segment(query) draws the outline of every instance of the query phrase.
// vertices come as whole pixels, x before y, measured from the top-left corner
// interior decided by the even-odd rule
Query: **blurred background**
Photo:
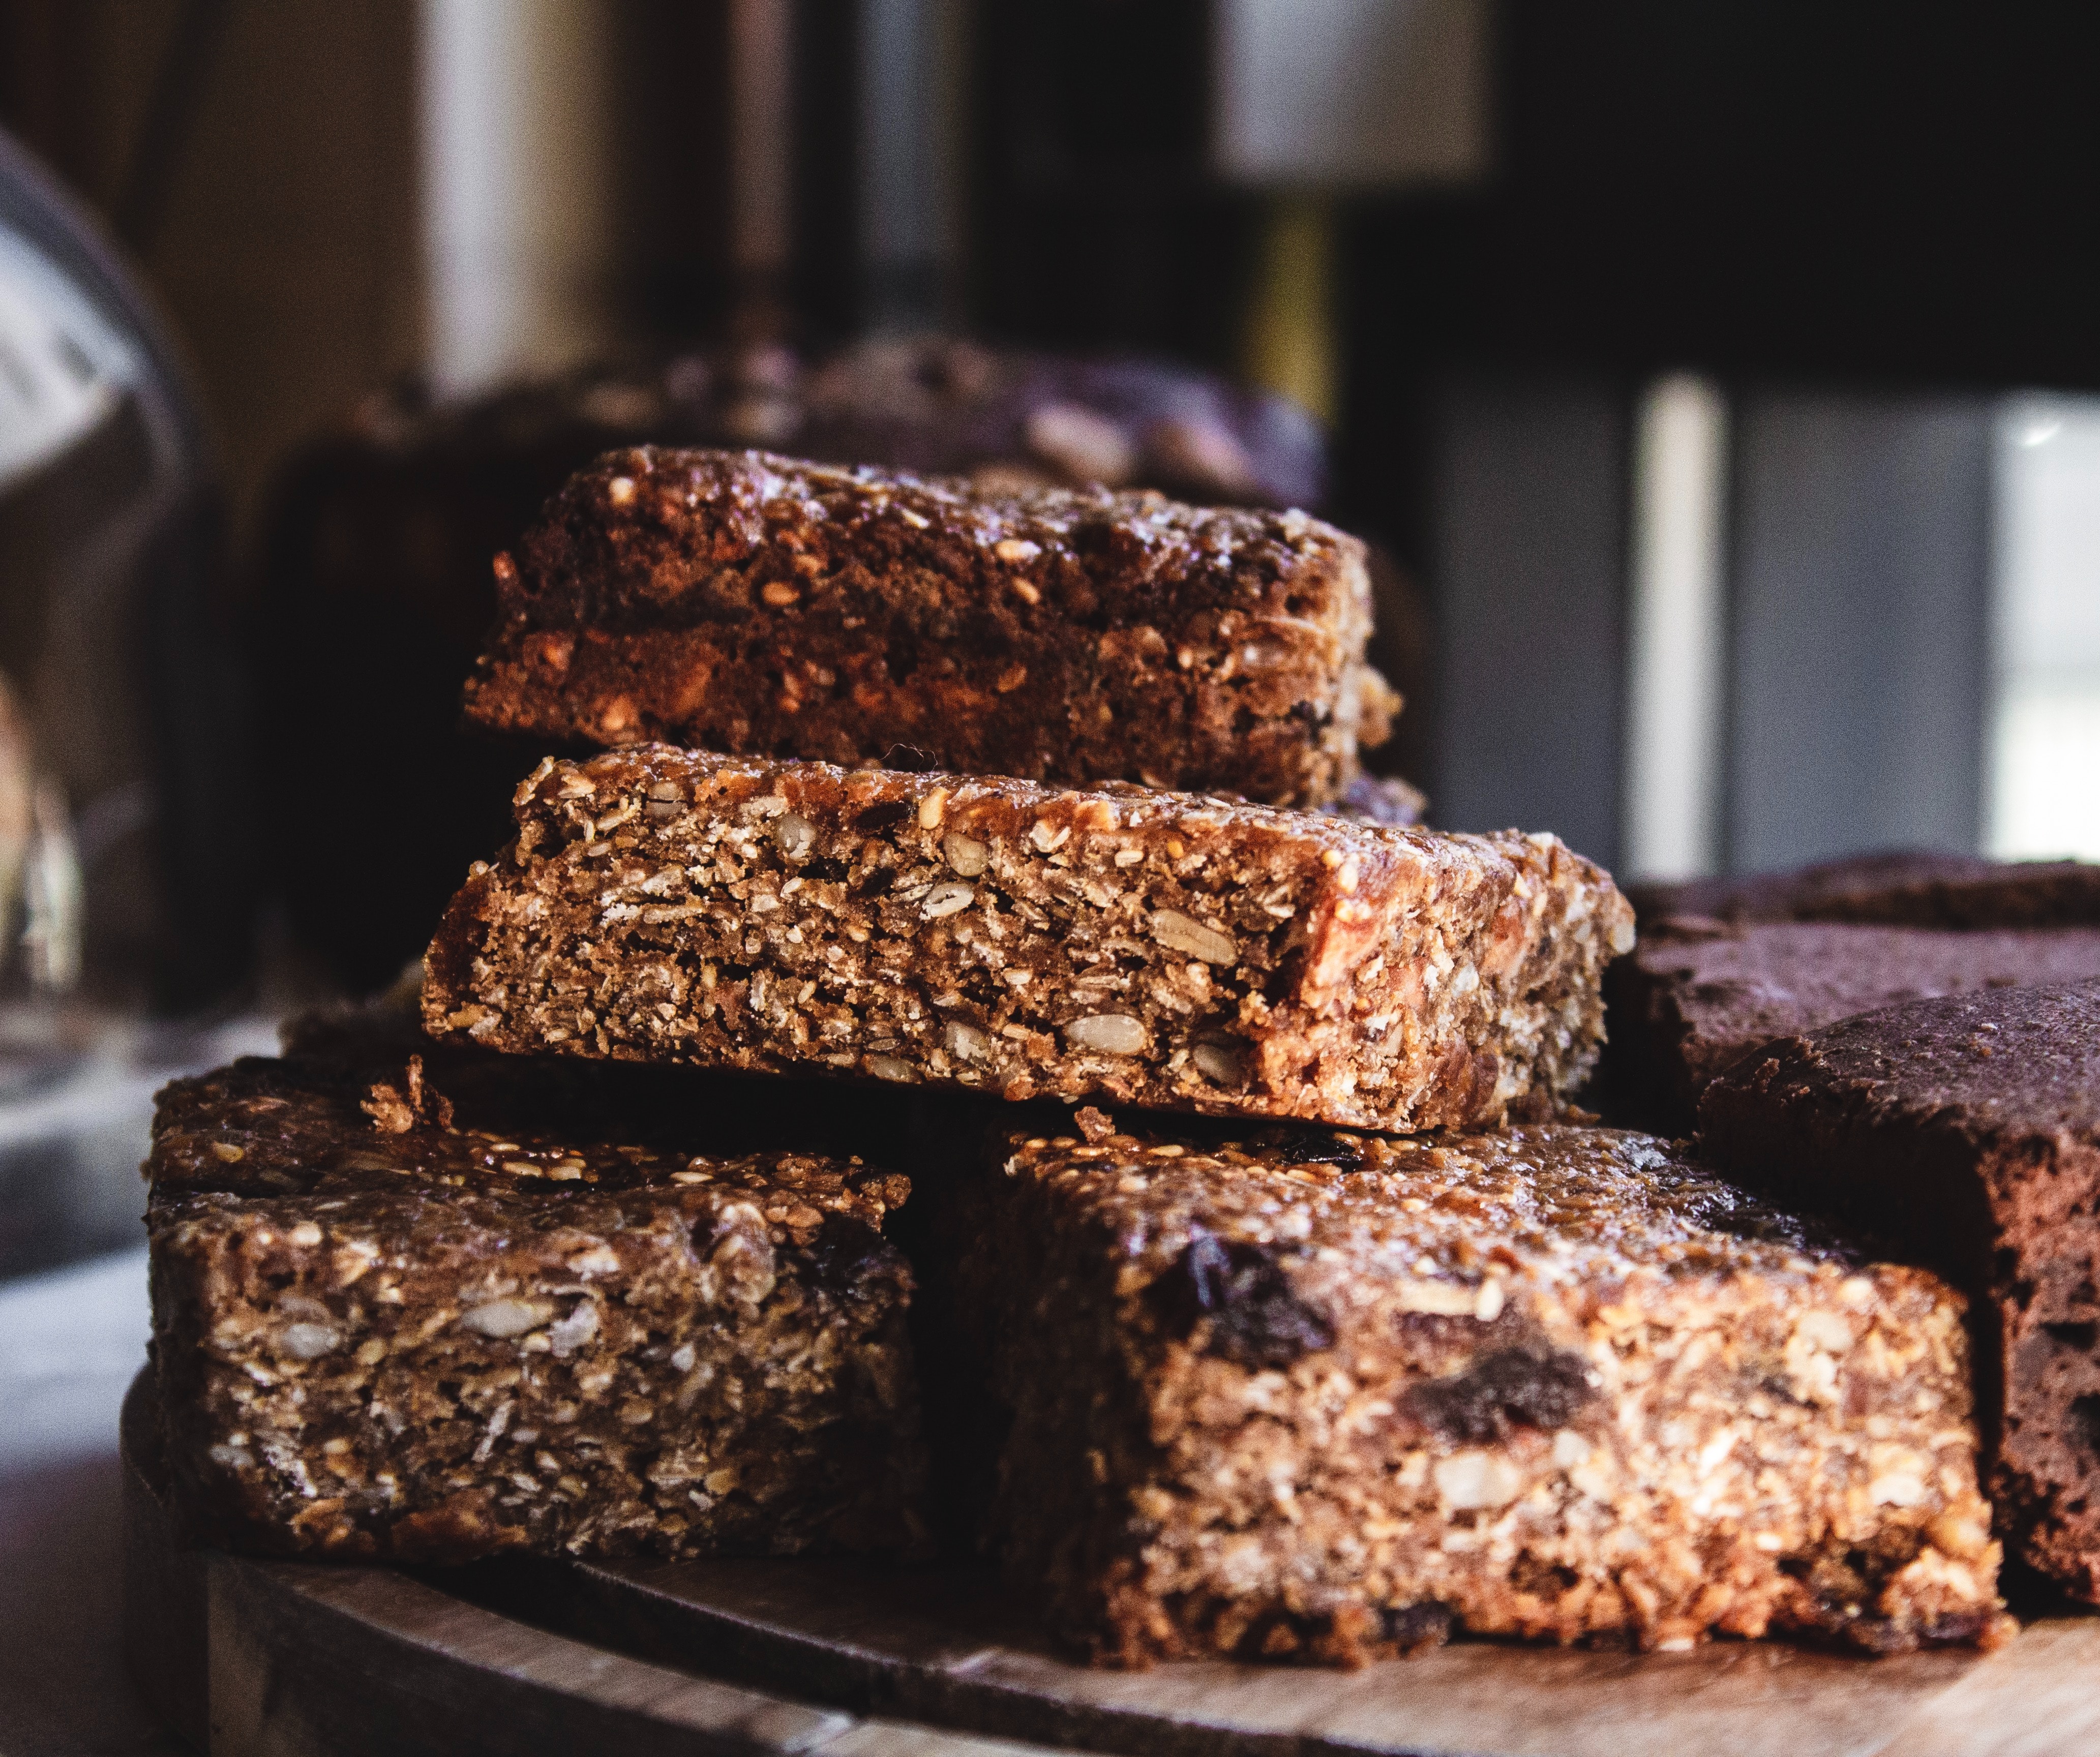
[[[1382,661],[1410,702],[1379,767],[1421,785],[1440,826],[1552,828],[1627,878],[1748,870],[1888,846],[2100,856],[2100,113],[2087,92],[2100,25],[2074,9],[1386,0],[0,0],[0,1272],[130,1236],[147,1097],[165,1073],[268,1038],[267,1019],[315,997],[378,989],[413,954],[465,862],[501,840],[510,786],[536,755],[472,744],[455,730],[457,691],[491,609],[488,562],[571,468],[608,445],[680,438],[1029,481],[1146,482],[1196,499],[1312,506],[1375,544]]]

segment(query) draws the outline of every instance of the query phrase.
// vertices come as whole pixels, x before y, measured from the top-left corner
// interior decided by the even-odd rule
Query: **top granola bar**
[[[612,746],[660,740],[739,753],[1082,782],[1115,779],[1305,806],[1334,799],[1357,773],[1357,747],[1383,741],[1398,700],[1363,658],[1371,619],[1362,545],[1304,513],[1185,507],[1155,494],[1043,490],[991,496],[956,481],[798,462],[761,453],[642,447],[610,454],[570,480],[511,556],[496,559],[500,618],[466,691],[468,716],[489,729]]]

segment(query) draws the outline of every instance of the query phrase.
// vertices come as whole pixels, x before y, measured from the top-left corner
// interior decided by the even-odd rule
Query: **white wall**
[[[2010,399],[2001,412],[1997,439],[1993,702],[1988,738],[1986,804],[1986,851],[2004,857],[2100,856],[2100,399],[2028,396]]]
[[[469,392],[517,373],[559,368],[601,350],[611,337],[611,87],[606,9],[617,0],[421,0],[418,42],[423,236],[427,271],[427,363],[435,383],[445,392]]]
[[[1221,173],[1233,179],[1267,184],[1363,186],[1467,180],[1480,175],[1489,159],[1489,8],[1485,0],[1215,0],[1215,159]]]
[[[1724,561],[1726,405],[1719,388],[1709,380],[1676,374],[1650,385],[1638,411],[1635,443],[1628,632],[1626,761],[1621,865],[1630,878],[1678,879],[1709,874],[1719,867],[1727,641]]]

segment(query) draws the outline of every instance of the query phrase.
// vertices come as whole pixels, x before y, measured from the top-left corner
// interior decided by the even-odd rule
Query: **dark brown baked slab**
[[[658,739],[720,751],[867,765],[906,746],[928,768],[1074,782],[1122,780],[1311,806],[1336,798],[1357,774],[1358,747],[1382,742],[1397,701],[1363,659],[1371,616],[1362,545],[1305,513],[1181,506],[1155,494],[1044,490],[987,496],[960,482],[808,464],[759,453],[643,448],[611,454],[572,479],[497,571],[500,619],[466,692],[469,717],[490,729],[562,743],[625,745]]]
[[[1771,1039],[1815,1030],[1843,1018],[1916,998],[2100,977],[2100,926],[1957,929],[1824,922],[1726,922],[1677,916],[1644,927],[1632,955],[1613,964],[1605,979],[1609,1036],[1599,1082],[1617,1116],[1673,1135],[1692,1130],[1699,1094],[1710,1081],[1740,1057]]]
[[[917,1542],[920,1445],[905,1322],[911,1278],[877,1228],[907,1183],[854,1160],[780,1151],[702,1154],[708,1089],[655,1099],[633,1081],[431,1046],[426,1058],[245,1059],[161,1093],[148,1167],[155,1355],[164,1389],[169,1457],[182,1505],[203,1535],[254,1550],[453,1561],[512,1549],[619,1554],[905,1546]]]
[[[1979,1411],[1992,1457],[1986,1480],[2010,1548],[2079,1596],[2100,1603],[2100,982],[1996,991],[1910,1002],[1771,1044],[1707,1087],[1699,1112],[1704,1150],[1732,1174],[1791,1202],[1841,1215],[1881,1235],[1968,1290],[1976,1319]]]
[[[1072,1134],[1008,1138],[986,1176],[962,1185],[961,1333],[988,1341],[993,1394],[1012,1413],[990,1529],[1012,1574],[1039,1596],[1057,1632],[1111,1664],[1221,1655],[1348,1662],[1442,1640],[1449,1630],[1679,1649],[1714,1636],[1794,1632],[1879,1652],[2009,1636],[1994,1592],[1999,1553],[1976,1482],[1960,1297],[1930,1274],[1833,1251],[1651,1138],[1564,1124],[1400,1140],[1293,1134],[1235,1142],[1120,1132],[1099,1112],[1081,1111]]]
[[[1733,922],[1824,921],[1955,928],[2033,927],[2100,924],[2100,864],[2076,861],[2001,862],[1974,855],[1901,850],[1851,856],[1789,871],[1629,886],[1628,893],[1643,928],[1670,916],[1693,915]]]
[[[1495,1123],[1512,1111],[1549,1110],[1588,1073],[1600,1037],[1602,966],[1630,942],[1630,914],[1604,872],[1546,835],[1460,836],[1135,788],[1068,791],[1021,782],[712,756],[656,745],[579,763],[547,761],[519,788],[517,843],[471,875],[441,923],[428,957],[423,1019],[431,1033],[500,1049],[766,1071],[795,1069],[971,1088],[1015,1099],[1088,1097],[1214,1114],[1283,1116],[1393,1130]]]

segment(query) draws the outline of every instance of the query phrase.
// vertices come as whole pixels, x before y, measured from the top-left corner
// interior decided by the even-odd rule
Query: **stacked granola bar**
[[[1737,1195],[1663,1143],[1596,1127],[1568,1109],[1601,1049],[1604,967],[1633,944],[1633,912],[1604,872],[1545,834],[1443,834],[1358,767],[1398,704],[1363,658],[1370,619],[1361,545],[1304,514],[1198,508],[1098,489],[1012,491],[737,452],[615,452],[574,479],[497,574],[502,614],[467,692],[471,719],[551,747],[515,793],[515,838],[467,875],[427,954],[416,1040],[340,1030],[165,1094],[153,1158],[157,1341],[179,1479],[207,1530],[262,1547],[452,1559],[499,1550],[910,1549],[924,1540],[924,1469],[968,1476],[968,1437],[993,1436],[977,1538],[1074,1645],[1114,1664],[1207,1654],[1357,1662],[1462,1631],[1665,1647],[1787,1630],[1873,1652],[1999,1638],[1998,1550],[1978,1487],[1961,1299],[1927,1271],[1877,1263]]]

